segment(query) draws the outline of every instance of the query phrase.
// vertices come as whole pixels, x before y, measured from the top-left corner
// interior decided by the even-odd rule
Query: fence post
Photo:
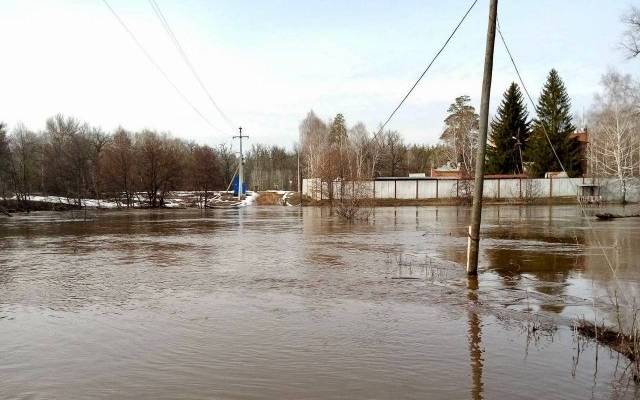
[[[418,188],[419,182],[417,178],[416,180],[416,199],[417,201],[419,197],[418,194]]]
[[[521,200],[522,198],[522,178],[519,178],[519,196]]]
[[[436,178],[436,199],[440,198],[439,197],[439,182]]]
[[[552,183],[553,179],[554,178],[550,177],[549,182],[550,182],[549,199],[552,199],[553,197],[553,185]]]

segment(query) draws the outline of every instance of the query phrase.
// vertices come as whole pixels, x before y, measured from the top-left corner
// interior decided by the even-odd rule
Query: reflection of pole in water
[[[468,333],[471,373],[472,378],[471,395],[471,399],[476,400],[483,399],[483,388],[482,375],[483,365],[481,335],[481,322],[476,309],[478,302],[478,296],[477,292],[478,286],[478,280],[476,276],[470,276],[467,281],[469,305],[468,306]]]

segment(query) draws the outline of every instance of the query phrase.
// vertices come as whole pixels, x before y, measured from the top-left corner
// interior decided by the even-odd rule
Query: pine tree
[[[463,173],[472,175],[475,165],[475,156],[478,143],[479,121],[479,116],[476,112],[474,107],[470,104],[471,100],[469,96],[464,95],[456,98],[454,102],[449,107],[447,111],[448,114],[444,120],[445,128],[440,138],[446,146],[449,160],[459,165]]]
[[[498,174],[510,174],[523,172],[522,165],[522,155],[526,150],[527,143],[529,139],[530,124],[523,96],[517,84],[513,82],[504,94],[503,99],[491,124],[490,144],[487,150],[487,169],[489,173]]]
[[[575,130],[572,120],[570,99],[563,82],[556,70],[552,69],[544,86],[536,108],[537,116],[533,123],[530,139],[525,154],[525,160],[530,162],[530,172],[532,176],[540,177],[549,171],[562,171],[563,165],[570,177],[581,174],[579,147],[577,141],[571,137]],[[558,163],[558,158],[562,161],[562,166]]]
[[[339,112],[334,119],[330,127],[330,134],[329,138],[330,142],[335,144],[342,143],[346,140],[347,136],[347,130],[345,121],[344,116]]]

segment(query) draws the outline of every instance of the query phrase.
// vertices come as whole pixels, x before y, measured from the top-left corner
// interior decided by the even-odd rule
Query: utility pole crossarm
[[[233,137],[233,139],[239,139],[239,149],[240,159],[238,169],[238,199],[241,200],[243,196],[243,186],[244,182],[243,169],[244,159],[243,155],[242,142],[243,139],[247,139],[250,137],[242,134],[242,127],[239,127],[239,135]]]

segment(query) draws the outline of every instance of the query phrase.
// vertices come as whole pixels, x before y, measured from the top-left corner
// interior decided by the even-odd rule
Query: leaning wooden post
[[[484,74],[483,78],[479,126],[479,140],[476,161],[474,194],[471,221],[469,232],[467,258],[467,273],[470,275],[476,275],[477,271],[479,244],[479,235],[481,219],[483,188],[485,157],[487,138],[488,118],[492,75],[497,13],[498,0],[490,0],[490,6],[485,55]]]

